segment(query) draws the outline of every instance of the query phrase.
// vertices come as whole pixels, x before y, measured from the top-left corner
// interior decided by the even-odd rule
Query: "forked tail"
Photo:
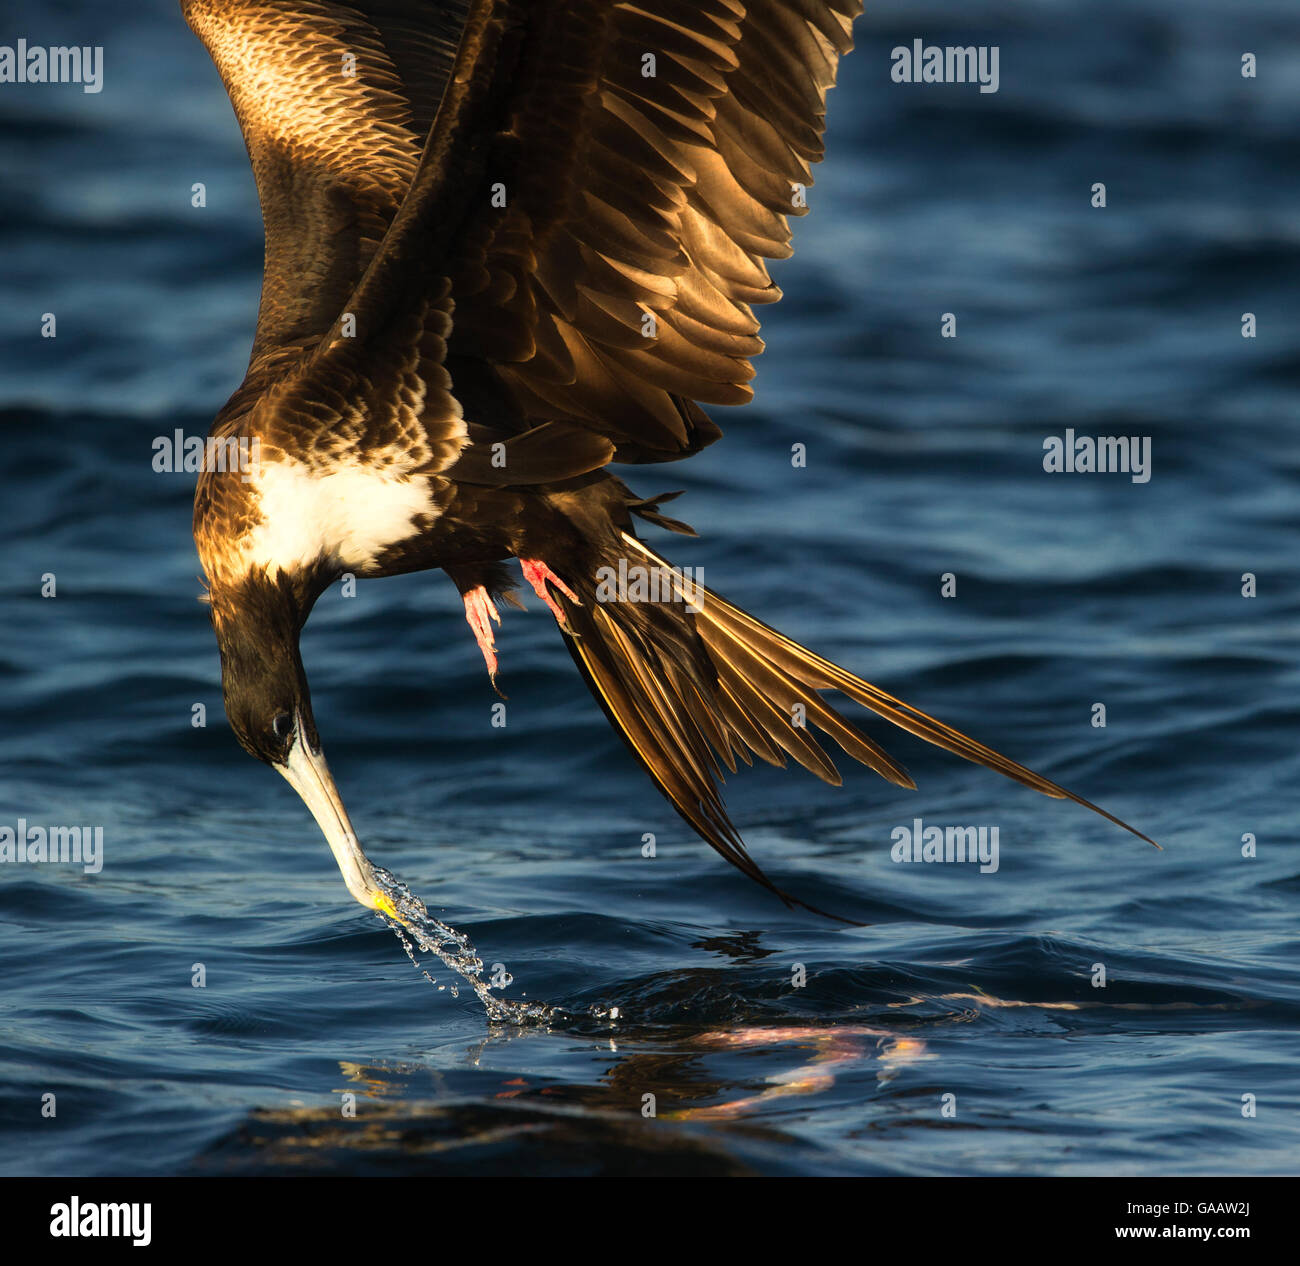
[[[580,605],[561,598],[571,631],[565,641],[594,695],[656,784],[685,820],[728,861],[789,904],[825,914],[777,888],[748,854],[722,803],[718,783],[742,761],[751,765],[753,756],[783,768],[790,756],[829,784],[840,785],[840,773],[810,731],[815,727],[855,759],[898,786],[915,788],[912,778],[885,751],[831,708],[818,692],[833,688],[898,726],[961,757],[994,770],[1048,796],[1075,801],[1158,848],[1155,841],[1113,815],[799,645],[692,580],[629,533],[621,533],[621,554],[611,545],[593,577],[566,576],[581,600]]]

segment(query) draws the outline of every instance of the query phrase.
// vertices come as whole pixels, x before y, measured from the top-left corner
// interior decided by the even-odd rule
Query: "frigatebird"
[[[185,17],[216,62],[247,144],[265,221],[264,279],[248,374],[212,426],[213,439],[254,444],[252,469],[205,468],[198,481],[193,524],[221,659],[225,713],[241,746],[285,775],[315,816],[357,901],[393,912],[358,841],[321,751],[298,636],[317,598],[342,574],[371,578],[441,568],[453,581],[495,681],[497,602],[514,594],[509,559],[553,615],[584,680],[653,781],[690,826],[732,864],[794,906],[751,859],[724,807],[717,784],[742,761],[785,766],[787,755],[832,785],[841,779],[812,728],[893,784],[915,787],[905,769],[821,698],[832,689],[911,733],[1050,796],[1070,799],[1141,835],[1107,812],[783,636],[710,590],[694,587],[639,536],[638,524],[694,534],[608,468],[675,461],[698,452],[722,434],[701,406],[744,404],[760,343],[753,307],[779,298],[765,262],[790,255],[789,217],[805,212],[812,164],[822,157],[825,100],[862,4],[852,0],[181,0]],[[608,588],[609,575],[660,582]]]

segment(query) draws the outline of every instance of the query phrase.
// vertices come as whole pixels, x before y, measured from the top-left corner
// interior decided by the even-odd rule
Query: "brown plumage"
[[[252,472],[204,471],[196,494],[195,535],[210,586],[228,714],[241,744],[289,776],[321,821],[354,896],[381,905],[320,753],[296,639],[316,597],[343,571],[369,577],[443,567],[465,595],[467,613],[494,675],[493,600],[510,587],[500,563],[513,557],[556,616],[587,683],[662,792],[722,856],[770,888],[725,814],[717,782],[740,761],[798,762],[830,783],[840,778],[812,729],[898,786],[914,785],[885,751],[833,711],[818,692],[835,688],[898,726],[1047,794],[1094,806],[793,643],[713,594],[606,600],[598,578],[622,565],[669,577],[668,564],[636,537],[634,519],[689,532],[607,470],[609,463],[656,463],[685,458],[721,435],[700,405],[748,401],[753,358],[762,348],[753,306],[779,298],[764,261],[790,254],[789,216],[804,214],[812,164],[821,158],[824,103],[861,5],[855,0],[447,0],[183,0],[183,11],[220,70],[248,144],[266,230],[265,278],[248,376],[214,423],[213,434],[258,442]]]

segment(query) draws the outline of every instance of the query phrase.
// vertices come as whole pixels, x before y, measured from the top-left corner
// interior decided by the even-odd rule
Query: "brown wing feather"
[[[789,254],[789,216],[805,211],[798,187],[810,184],[810,163],[819,158],[825,94],[844,50],[859,0],[665,0],[657,4],[479,0],[468,21],[453,79],[406,202],[349,307],[375,321],[445,276],[451,278],[455,310],[449,355],[491,363],[526,420],[561,420],[611,438],[620,461],[669,460],[694,451],[720,434],[694,402],[741,404],[750,397],[751,358],[762,349],[751,304],[777,299],[763,260]]]
[[[249,146],[266,222],[267,254],[262,302],[249,379],[218,425],[236,427],[267,388],[280,384],[277,418],[293,435],[348,427],[346,409],[282,411],[315,395],[364,394],[370,431],[409,431],[419,451],[437,450],[457,434],[456,386],[438,368],[480,364],[496,385],[485,397],[461,399],[481,433],[508,436],[548,421],[569,424],[547,433],[559,445],[582,430],[609,438],[620,461],[670,460],[697,450],[721,434],[695,402],[738,404],[750,398],[751,359],[762,349],[751,304],[777,299],[763,260],[789,254],[789,216],[805,210],[795,192],[820,154],[824,102],[860,0],[666,0],[644,7],[621,0],[464,0],[437,6],[403,0],[186,0],[183,10],[221,70]],[[393,419],[428,393],[436,405],[422,435]],[[589,469],[589,446],[577,443],[573,469]]]
[[[226,86],[247,143],[265,220],[266,256],[257,331],[247,379],[214,423],[213,433],[258,435],[264,458],[284,454],[311,465],[358,457],[401,473],[436,472],[451,464],[466,442],[465,427],[445,364],[452,307],[448,281],[435,279],[387,313],[384,322],[358,323],[346,304],[378,250],[415,176],[424,140],[441,102],[469,7],[468,0],[454,0],[438,6],[407,0],[183,0],[183,14],[209,50]]]
[[[717,430],[683,402],[738,404],[751,398],[752,358],[763,349],[752,305],[778,299],[763,260],[790,254],[788,216],[805,212],[796,190],[810,183],[810,163],[820,158],[825,98],[859,4],[760,0],[742,5],[731,0],[669,0],[653,6],[598,5],[604,42],[598,57],[586,63],[580,87],[581,118],[561,147],[546,114],[527,110],[511,116],[519,147],[503,150],[490,166],[513,198],[484,254],[485,270],[510,273],[521,325],[554,327],[577,371],[568,381],[547,373],[548,360],[509,345],[510,326],[498,321],[499,340],[482,342],[505,362],[499,371],[533,413],[578,421],[612,436],[622,460],[659,460],[684,455],[717,437]],[[457,289],[458,310],[467,326],[475,324],[476,295]],[[550,156],[553,179],[540,185],[528,177],[539,153]],[[526,224],[534,259],[499,246],[517,241]]]
[[[468,3],[451,2],[437,8],[411,0],[293,0],[182,0],[183,15],[209,51],[227,89],[247,145],[262,208],[267,241],[263,285],[253,361],[286,344],[321,336],[334,322],[381,241],[412,180],[456,50]]]

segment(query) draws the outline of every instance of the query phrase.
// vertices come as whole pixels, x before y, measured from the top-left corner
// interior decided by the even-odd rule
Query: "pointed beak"
[[[276,766],[310,810],[323,833],[338,864],[349,892],[362,905],[396,917],[396,910],[377,882],[372,865],[362,850],[322,753],[312,750],[304,736],[304,728],[300,716],[286,766]]]

